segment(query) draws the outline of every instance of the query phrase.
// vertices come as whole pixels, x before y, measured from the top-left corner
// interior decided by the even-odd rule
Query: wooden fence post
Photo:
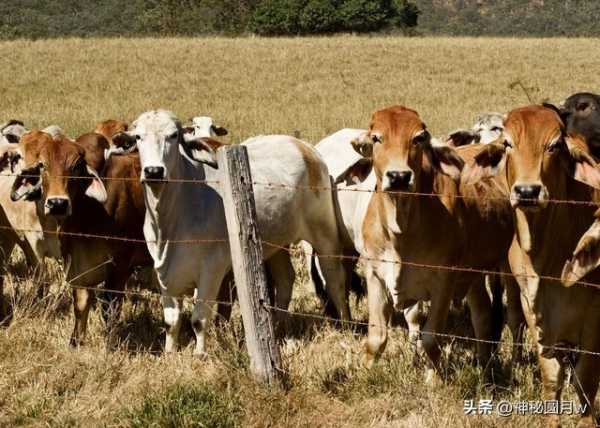
[[[217,154],[219,169],[221,169],[223,197],[232,261],[232,265],[242,316],[252,373],[261,381],[271,384],[280,376],[281,358],[275,335],[272,312],[263,306],[270,302],[263,262],[263,250],[256,218],[256,211],[252,180],[246,146],[228,145],[219,149]]]

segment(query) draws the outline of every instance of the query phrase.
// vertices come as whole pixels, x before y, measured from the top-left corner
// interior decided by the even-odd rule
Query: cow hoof
[[[374,366],[376,362],[376,358],[374,355],[367,351],[366,350],[362,358],[362,364],[365,368],[370,369]]]
[[[425,372],[425,383],[428,387],[432,388],[436,388],[441,386],[443,383],[439,375],[435,369],[433,368],[427,368]]]
[[[202,360],[206,360],[209,358],[209,354],[203,350],[194,350],[193,354],[196,359]]]
[[[579,428],[593,428],[597,426],[591,416],[585,416],[587,417],[582,417],[579,421],[576,427]]]
[[[82,340],[75,337],[71,337],[69,343],[70,347],[75,348],[76,348],[80,347],[83,343],[83,341]]]

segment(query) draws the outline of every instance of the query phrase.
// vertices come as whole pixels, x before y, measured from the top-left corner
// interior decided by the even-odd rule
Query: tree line
[[[216,34],[233,35],[255,34],[263,36],[389,32],[413,35],[532,36],[600,36],[600,1],[592,0],[170,0],[24,0],[0,1],[0,39],[28,38],[33,39],[70,36],[191,36]]]

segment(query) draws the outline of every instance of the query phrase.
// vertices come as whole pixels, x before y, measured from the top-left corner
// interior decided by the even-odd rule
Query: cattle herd
[[[520,341],[525,322],[536,347],[545,400],[559,400],[566,366],[574,366],[578,399],[587,406],[580,423],[592,425],[600,371],[600,282],[600,214],[594,213],[600,196],[600,96],[578,92],[557,106],[549,104],[520,107],[505,114],[488,113],[478,116],[472,129],[455,131],[443,139],[432,138],[417,111],[398,105],[374,112],[367,129],[342,129],[313,146],[296,138],[282,135],[260,136],[245,140],[254,184],[257,219],[264,246],[265,267],[275,307],[288,309],[295,276],[287,247],[303,241],[315,284],[325,292],[341,320],[349,320],[348,290],[357,282],[356,261],[361,259],[368,304],[369,326],[363,363],[373,366],[386,347],[388,328],[394,310],[404,311],[411,342],[428,356],[426,380],[436,382],[440,366],[440,340],[452,301],[466,297],[477,342],[478,363],[487,368],[502,327],[497,317],[506,293],[507,319],[514,341]],[[70,140],[56,124],[42,130],[27,130],[22,122],[13,119],[0,127],[0,252],[4,266],[15,245],[22,247],[27,263],[34,268],[47,257],[64,260],[66,280],[72,285],[75,321],[71,345],[83,344],[93,288],[104,282],[101,310],[108,325],[119,316],[122,292],[136,267],[153,267],[153,277],[161,292],[166,332],[165,352],[177,351],[183,296],[193,293],[196,298],[191,319],[196,338],[195,354],[205,354],[205,332],[215,305],[229,290],[231,263],[216,150],[223,144],[216,139],[228,132],[208,117],[195,117],[187,128],[168,110],[143,112],[131,125],[116,119],[100,122],[94,131]],[[548,425],[558,425],[558,415],[548,415]],[[276,325],[281,328],[283,312],[277,312]]]

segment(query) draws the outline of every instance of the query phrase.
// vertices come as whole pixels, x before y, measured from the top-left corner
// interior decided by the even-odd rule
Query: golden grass
[[[172,109],[184,120],[199,114],[211,115],[230,129],[232,142],[263,133],[299,133],[312,143],[343,126],[366,127],[371,111],[398,102],[418,110],[435,135],[470,125],[473,117],[481,111],[504,111],[529,102],[520,87],[510,88],[517,80],[530,89],[535,102],[547,99],[557,102],[575,91],[596,90],[600,85],[597,39],[490,39],[333,37],[302,39],[134,39],[22,41],[0,43],[0,121],[14,117],[39,128],[55,122],[73,136],[92,129],[97,121],[107,118],[133,119],[144,110],[160,107]],[[295,318],[290,321],[290,336],[282,348],[289,380],[286,388],[264,389],[249,378],[238,314],[228,328],[212,331],[209,344],[212,357],[202,361],[191,356],[191,345],[176,355],[158,355],[164,336],[158,302],[127,304],[121,322],[112,337],[119,343],[117,350],[107,349],[106,334],[98,312],[91,313],[89,344],[75,351],[67,345],[72,326],[69,290],[60,286],[60,274],[54,274],[56,281],[48,298],[36,304],[33,281],[6,284],[15,314],[11,325],[0,329],[0,426],[196,426],[202,423],[245,426],[407,427],[422,426],[536,426],[542,421],[532,416],[476,417],[463,415],[463,399],[491,397],[492,392],[481,385],[480,370],[473,367],[472,346],[455,342],[448,345],[445,360],[447,384],[432,390],[422,383],[423,364],[415,365],[403,330],[394,330],[381,363],[370,372],[359,365],[362,333]],[[517,400],[539,398],[539,383],[533,363],[517,368],[515,385],[507,384],[508,349],[503,349],[496,399]],[[319,304],[310,293],[300,292],[294,298],[293,309],[320,314]],[[450,331],[466,333],[464,316],[455,313]],[[353,306],[354,315],[365,321],[365,308],[362,302]],[[566,398],[574,399],[573,387],[566,387]],[[198,402],[218,403],[205,408],[192,404]],[[577,418],[565,418],[565,426],[572,426]],[[11,266],[13,272],[23,268]]]

